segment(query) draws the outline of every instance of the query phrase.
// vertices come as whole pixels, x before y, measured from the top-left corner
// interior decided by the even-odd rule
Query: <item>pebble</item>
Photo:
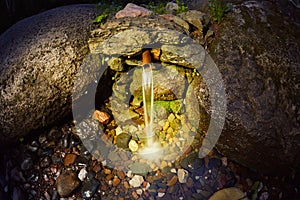
[[[43,168],[49,167],[51,163],[51,158],[48,156],[47,156],[40,162],[40,166]]]
[[[133,177],[129,182],[129,184],[133,187],[140,187],[144,181],[144,180],[143,176],[138,175],[134,175]]]
[[[151,15],[152,11],[149,10],[140,6],[138,6],[132,3],[128,3],[124,9],[117,12],[115,16],[116,18],[133,17],[143,16],[147,16]]]
[[[130,169],[126,174],[127,177],[132,178],[133,177],[133,173]]]
[[[117,175],[122,181],[125,177],[125,173],[122,171],[117,171]]]
[[[115,130],[117,136],[121,134],[123,131],[119,125]]]
[[[93,168],[92,170],[97,173],[101,170],[101,166],[98,164],[96,164]]]
[[[138,194],[134,191],[133,190],[132,195],[133,199],[137,199],[136,200],[139,198]]]
[[[178,181],[181,183],[186,183],[187,181],[188,175],[188,171],[184,169],[178,169],[177,176],[178,174]]]
[[[77,177],[75,173],[76,172],[70,171],[65,171],[61,174],[60,174],[56,181],[56,185],[57,189],[58,192],[61,197],[66,197],[70,196],[73,191],[79,186],[80,182]]]
[[[175,175],[167,182],[167,186],[172,186],[176,184],[178,180],[178,177],[179,176]]]
[[[116,143],[117,147],[125,149],[129,148],[128,147],[128,145],[131,139],[131,135],[130,135],[126,133],[123,133],[119,134],[116,138]]]
[[[226,167],[228,164],[227,157],[223,157],[221,158],[222,164],[222,165]]]
[[[64,159],[64,165],[67,166],[68,166],[74,163],[76,159],[77,155],[75,154],[69,153],[68,155],[67,153]]]
[[[141,189],[137,189],[136,192],[138,195],[142,195],[143,194],[143,190]]]
[[[103,171],[103,173],[107,175],[110,174],[111,174],[111,170],[107,168],[104,168]]]
[[[25,158],[21,164],[21,169],[24,170],[29,170],[33,168],[33,162],[31,157],[27,157],[29,158]]]
[[[209,199],[210,200],[219,200],[236,199],[243,199],[247,200],[249,198],[246,198],[244,193],[240,190],[237,188],[225,188],[227,189],[223,189],[219,191],[218,191],[212,195]]]
[[[129,189],[130,187],[129,183],[126,181],[125,180],[123,184],[125,188],[125,189]]]
[[[113,179],[114,177],[114,175],[112,174],[108,174],[105,178],[106,181],[109,181]]]
[[[95,110],[93,114],[93,119],[95,119],[99,121],[100,123],[104,124],[108,124],[108,123],[110,119],[110,115],[107,113],[102,111],[96,110]]]
[[[174,120],[175,120],[175,116],[172,112],[168,117],[168,121],[171,122]]]
[[[81,197],[85,199],[89,199],[89,198],[93,197],[96,192],[98,187],[100,184],[97,180],[93,178],[94,179],[86,179],[88,180],[84,182],[81,190]]]
[[[88,173],[86,169],[87,168],[82,168],[79,173],[78,176],[79,180],[84,181],[86,178]]]
[[[129,148],[132,152],[136,152],[138,149],[138,145],[136,141],[134,140],[130,140],[129,144]]]
[[[112,185],[115,187],[119,185],[121,181],[118,177],[115,176],[112,182]]]
[[[157,196],[160,198],[161,198],[166,194],[162,192],[158,192]]]
[[[190,177],[188,177],[186,184],[188,188],[192,188],[194,186],[194,182],[192,178]]]
[[[161,169],[164,168],[168,166],[168,163],[167,162],[163,160],[160,165]]]

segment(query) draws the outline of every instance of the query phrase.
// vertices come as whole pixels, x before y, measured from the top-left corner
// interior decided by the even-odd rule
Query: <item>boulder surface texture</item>
[[[269,2],[261,2],[249,1],[236,6],[226,18],[219,28],[219,38],[211,52],[222,74],[225,83],[228,102],[227,123],[217,145],[218,150],[241,163],[267,173],[290,173],[288,166],[295,170],[300,163],[298,152],[300,152],[299,98],[300,94],[299,88],[300,72],[300,54],[299,26],[291,19],[281,13],[275,5]]]
[[[81,4],[56,8],[25,19],[15,24],[0,36],[0,111],[0,144],[2,144],[13,141],[30,132],[58,122],[71,114],[71,95],[73,87],[74,78],[82,60],[88,52],[87,42],[91,26],[91,22],[96,16],[97,10],[94,5]]]

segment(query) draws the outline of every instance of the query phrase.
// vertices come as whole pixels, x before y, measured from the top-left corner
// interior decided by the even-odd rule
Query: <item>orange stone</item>
[[[123,180],[125,177],[125,173],[122,171],[117,171],[117,176],[121,179]]]
[[[153,55],[154,60],[158,60],[156,61],[160,60],[161,50],[159,49],[152,49],[151,51],[152,57]]]
[[[112,185],[115,187],[119,185],[121,181],[120,180],[119,178],[115,177],[112,182]]]
[[[99,121],[100,123],[104,124],[108,124],[108,123],[110,119],[110,115],[107,113],[102,111],[96,110],[95,110],[93,115],[93,119],[95,119]]]
[[[68,155],[67,153],[64,159],[64,165],[67,166],[68,166],[74,163],[77,157],[77,155],[75,154],[69,153]]]

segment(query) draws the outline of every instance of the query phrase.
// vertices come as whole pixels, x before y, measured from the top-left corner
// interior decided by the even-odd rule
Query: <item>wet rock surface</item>
[[[75,128],[73,122],[41,132],[21,140],[15,148],[1,152],[0,159],[5,164],[0,166],[0,197],[22,199],[58,199],[63,197],[77,199],[187,199],[208,199],[216,192],[226,199],[233,189],[237,195],[241,195],[240,189],[248,198],[271,199],[299,199],[299,175],[297,171],[291,171],[291,176],[274,176],[262,175],[245,168],[220,155],[217,151],[213,150],[204,158],[198,158],[199,143],[205,133],[204,129],[200,131],[185,125],[185,120],[176,109],[170,109],[172,100],[166,105],[160,102],[159,106],[170,108],[167,112],[160,113],[159,116],[167,116],[167,120],[160,119],[158,128],[162,130],[158,140],[163,142],[167,140],[171,147],[169,151],[170,155],[175,154],[182,148],[182,142],[172,134],[181,129],[196,139],[182,154],[180,158],[174,160],[172,156],[166,156],[163,161],[158,164],[148,163],[143,159],[132,156],[127,150],[134,151],[134,146],[128,147],[131,141],[139,142],[139,135],[127,135],[120,151],[113,148],[118,145],[118,136],[126,132],[140,132],[140,127],[128,124],[119,128],[112,119],[107,125],[106,120],[92,119],[92,114]],[[257,87],[261,84],[248,85],[246,94],[247,98],[264,96],[263,100],[274,100],[281,102],[281,90],[275,86],[283,81],[289,86],[289,80],[284,72],[273,87],[272,78],[281,73],[268,74],[271,70],[251,71],[246,70],[253,62],[247,63],[250,59],[248,49],[242,49],[241,54],[248,52],[246,59],[241,62],[247,64],[245,69],[231,60],[223,63],[232,64],[236,67],[231,71],[230,65],[221,67],[222,72],[229,70],[228,74],[233,75],[234,79],[226,79],[228,86],[240,80],[235,70],[249,78],[258,71],[263,73],[256,79],[264,81],[266,75],[271,90],[266,87]],[[120,31],[126,30],[131,26],[144,27],[148,25],[154,27],[166,25],[172,29],[175,27],[183,33],[187,33],[183,26],[162,22],[159,26],[156,19],[143,20],[144,26],[137,20],[132,20],[129,24],[124,20],[105,24],[101,27],[115,27],[111,29],[97,30],[92,33],[93,37],[90,41],[90,46],[95,58],[87,61],[85,65],[106,62],[110,60],[96,54],[102,51],[96,44],[103,41]],[[193,56],[191,52],[169,45],[161,49],[170,51],[164,54],[165,61],[171,60],[187,69],[183,73],[192,87],[187,88],[189,95],[198,97],[194,103],[202,105],[210,114],[207,91],[201,79],[196,79],[197,72],[192,72],[193,76],[187,76],[193,70],[185,60],[173,54],[172,51],[178,51],[182,54]],[[137,59],[144,43],[136,42],[134,51],[128,51],[130,43],[124,48],[117,49],[108,48],[109,52],[126,53],[127,57],[136,56],[133,60],[122,58],[116,62],[112,62],[115,66],[106,71],[108,79],[103,82],[112,87],[112,78],[117,77],[114,71],[124,73],[124,63],[134,66],[141,65]],[[135,119],[137,123],[141,124],[139,119],[142,114],[140,100],[136,100],[134,108],[127,119]],[[220,37],[216,44],[216,52],[228,48],[224,43],[236,44],[230,38]],[[252,165],[251,160],[247,154],[238,157],[232,152],[227,152],[236,160]],[[242,130],[235,127],[243,117],[244,111],[228,130],[235,132]],[[253,165],[263,171],[268,169],[266,163],[258,164],[259,160],[255,154],[254,156],[258,161]],[[85,90],[84,85],[91,82],[91,78],[87,76],[79,86],[81,91]],[[217,146],[222,150],[235,148],[230,146],[224,149],[222,144],[231,144],[231,141],[224,141]],[[240,5],[247,10],[253,8],[253,3]],[[263,108],[262,113],[264,120],[272,119],[273,115],[265,115]],[[230,60],[227,54],[220,51],[219,63],[223,56]],[[92,73],[94,69],[89,69],[84,73],[91,73],[95,81],[98,77]],[[140,39],[147,39],[147,33],[142,32]],[[245,145],[249,150],[257,144],[250,140],[252,146]],[[226,119],[230,122],[235,117],[234,113]],[[111,109],[111,105],[106,102],[106,112]],[[111,160],[116,162],[115,168],[110,167]],[[263,15],[258,15],[263,24],[265,19]],[[247,135],[232,135],[237,138],[246,137]],[[127,165],[129,159],[133,160],[135,164]],[[246,143],[240,139],[233,144]],[[258,94],[251,86],[259,88]],[[274,94],[277,95],[272,99],[267,97]],[[243,105],[245,101],[236,103]],[[238,16],[240,12],[234,10]],[[94,37],[97,33],[100,37]],[[294,59],[293,63],[299,63]],[[238,70],[238,66],[244,70]],[[199,84],[202,88],[196,88]],[[285,96],[291,96],[288,92]],[[231,106],[228,112],[232,112]],[[104,130],[104,134],[98,130]],[[251,154],[257,152],[251,150]],[[265,146],[271,144],[266,142]],[[109,40],[115,42],[119,40]],[[296,97],[292,95],[292,100]],[[238,100],[240,96],[233,100]],[[243,110],[247,108],[242,106]],[[253,102],[257,102],[254,98]]]
[[[0,89],[1,93],[0,102],[0,131],[1,137],[0,141],[1,145],[15,140],[31,131],[53,124],[60,120],[66,119],[71,113],[71,94],[74,77],[81,62],[88,52],[87,41],[91,25],[91,21],[96,15],[97,11],[93,5],[73,5],[50,10],[28,18],[17,23],[1,35],[0,40]]]
[[[124,9],[121,10],[116,13],[116,18],[133,17],[142,17],[151,15],[152,11],[149,10],[144,8],[131,3],[130,3],[126,5]]]
[[[130,171],[125,172],[107,166],[108,160],[102,159],[97,159],[87,151],[85,146],[80,142],[72,146],[71,144],[78,140],[77,136],[73,133],[74,127],[73,123],[69,122],[62,126],[53,128],[38,135],[28,137],[12,149],[7,149],[1,152],[0,180],[1,186],[0,194],[2,199],[9,199],[13,198],[22,199],[59,199],[63,198],[84,199],[137,199],[142,198],[148,200],[164,198],[173,199],[177,199],[181,197],[195,199],[209,199],[215,192],[221,190],[213,196],[220,196],[228,199],[228,194],[233,195],[232,190],[237,195],[245,194],[250,199],[255,192],[258,197],[268,195],[270,199],[280,199],[279,196],[283,199],[296,199],[300,196],[293,190],[298,187],[285,180],[292,180],[287,177],[268,177],[249,170],[233,162],[229,159],[225,162],[226,159],[215,151],[205,158],[200,159],[194,150],[174,162],[163,161],[159,168],[137,174]],[[64,158],[70,153],[79,155],[75,161],[67,166],[64,163]],[[32,160],[31,168],[22,169],[21,166],[24,160],[29,158]],[[51,164],[46,167],[41,168],[40,165],[44,159],[49,159]],[[65,138],[74,138],[69,141],[70,146],[64,147],[63,145]],[[37,147],[37,151],[32,152],[29,145],[35,143]],[[59,133],[54,139],[54,132]],[[142,164],[136,168],[143,169]],[[39,143],[40,139],[44,143]]]
[[[239,162],[270,173],[290,173],[284,169],[288,166],[299,166],[299,161],[296,154],[300,150],[299,141],[299,103],[298,99],[299,95],[300,50],[299,31],[299,25],[294,25],[293,19],[280,12],[276,4],[269,2],[246,1],[235,7],[218,30],[218,38],[215,42],[215,46],[211,49],[211,54],[219,68],[225,82],[228,101],[227,124],[219,140],[217,147],[220,151],[230,155]]]

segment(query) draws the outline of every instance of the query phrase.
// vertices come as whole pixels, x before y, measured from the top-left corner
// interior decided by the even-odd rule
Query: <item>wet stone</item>
[[[108,124],[108,123],[110,119],[110,115],[107,113],[102,111],[96,110],[93,115],[93,119],[95,119],[99,121],[100,123],[104,124]]]
[[[68,166],[74,163],[76,159],[77,155],[75,154],[69,153],[71,154],[67,154],[64,159],[64,165],[67,166]]]
[[[39,171],[35,170],[32,172],[30,172],[30,174],[27,179],[28,182],[33,183],[37,182],[39,179],[40,178]]]
[[[114,177],[113,181],[112,179],[112,184],[115,188],[116,187],[120,184],[121,180],[117,177]]]
[[[51,158],[48,156],[45,157],[45,159],[44,157],[40,163],[40,166],[43,168],[49,167],[51,163]]]
[[[81,191],[82,198],[86,199],[89,198],[93,197],[96,192],[99,185],[100,185],[99,181],[98,181],[95,179],[90,179],[86,181],[83,184]]]
[[[178,180],[178,179],[177,175],[175,175],[168,181],[167,186],[172,186],[176,184]]]
[[[142,176],[138,175],[134,175],[133,177],[129,182],[129,184],[133,187],[137,187],[141,186],[144,181],[144,178]]]
[[[150,166],[148,164],[140,163],[134,163],[130,165],[129,168],[133,173],[140,175],[147,175],[147,174],[150,170]]]
[[[21,169],[24,170],[29,170],[33,168],[33,161],[31,157],[27,157],[29,158],[25,158],[21,164]]]
[[[188,175],[188,171],[184,169],[178,169],[177,176],[178,174],[178,181],[181,183],[186,183],[187,181]]]
[[[117,171],[117,175],[122,181],[125,177],[125,173],[122,171]]]
[[[65,171],[57,178],[56,183],[57,190],[60,196],[65,197],[70,196],[75,189],[79,186],[80,182],[80,181],[75,173],[76,172],[70,171]]]
[[[128,147],[129,142],[131,138],[131,135],[130,135],[126,133],[121,133],[121,134],[117,136],[116,143],[116,145],[120,148],[127,149]]]
[[[85,169],[87,168],[83,168],[79,171],[78,178],[82,181],[84,181],[88,174],[87,170]]]

